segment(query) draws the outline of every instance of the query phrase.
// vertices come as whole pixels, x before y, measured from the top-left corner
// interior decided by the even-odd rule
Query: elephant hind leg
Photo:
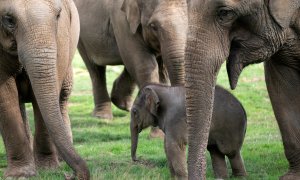
[[[112,109],[111,106],[111,102],[106,85],[106,67],[104,66],[99,66],[94,63],[93,62],[89,57],[85,48],[81,40],[79,40],[78,47],[79,52],[87,68],[92,82],[93,92],[94,103],[95,107],[92,114],[94,117],[106,119],[113,119]]]
[[[219,151],[219,149],[215,146],[214,146],[207,147],[211,157],[213,170],[214,172],[215,178],[220,179],[224,179],[228,178],[227,169],[225,158],[225,155]]]
[[[34,115],[35,125],[35,129],[34,142],[33,144],[35,161],[36,165],[38,168],[47,169],[54,169],[58,167],[59,165],[58,157],[56,148],[53,142],[50,137],[47,129],[45,125],[39,108],[36,101],[34,100],[32,104],[33,104]]]
[[[27,138],[29,141],[29,142],[31,149],[33,149],[32,144],[33,146],[32,141],[32,136],[29,124],[29,121],[27,117],[25,104],[24,103],[20,103],[20,108],[21,114],[23,121],[24,126]]]
[[[62,87],[60,94],[60,100],[59,98],[60,103],[60,107],[63,119],[66,126],[67,132],[71,143],[72,142],[73,144],[73,137],[71,128],[71,124],[68,111],[68,103],[69,97],[71,94],[72,89],[73,85],[73,73],[71,65],[67,73],[66,77],[63,82]],[[58,156],[59,161],[63,161],[62,157],[59,153]]]
[[[132,97],[132,95],[135,89],[136,85],[134,81],[129,74],[126,69],[125,67],[123,71],[121,74],[114,82],[112,91],[111,95],[111,99],[114,104],[119,108],[123,110],[130,111],[133,102]]]
[[[247,176],[247,175],[244,164],[243,160],[241,156],[240,152],[236,153],[236,154],[232,156],[228,156],[231,166],[232,170],[232,176],[237,177]]]
[[[64,121],[67,128],[68,135],[70,139],[71,142],[73,142],[73,140],[71,128],[71,124],[68,112],[68,103],[69,97],[71,94],[73,83],[73,74],[72,67],[70,67],[67,73],[66,77],[63,82],[62,87],[60,94],[60,107],[63,118]]]

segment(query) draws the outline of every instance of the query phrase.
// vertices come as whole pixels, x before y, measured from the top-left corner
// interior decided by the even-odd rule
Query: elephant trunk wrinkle
[[[212,32],[199,26],[194,26],[190,25],[187,41],[185,56],[186,103],[186,111],[188,127],[188,173],[189,179],[206,179],[205,175],[206,169],[206,159],[205,154],[208,141],[208,136],[212,115],[216,78],[221,65],[225,61],[224,52],[218,40],[211,37],[217,37]],[[198,21],[195,17],[194,21]],[[193,25],[193,22],[189,23]]]
[[[34,41],[25,40],[21,41],[19,51],[21,64],[23,64],[28,74],[32,86],[33,92],[43,117],[46,126],[50,136],[62,157],[78,176],[84,179],[89,179],[89,172],[86,164],[76,152],[71,141],[64,123],[59,103],[59,88],[57,70],[57,48],[55,36],[52,36],[53,40],[42,41],[47,38],[41,37]],[[45,36],[48,34],[41,34],[41,36]],[[32,36],[26,36],[31,38]]]
[[[168,48],[167,49],[163,49],[162,56],[163,54],[164,63],[166,64],[171,83],[173,86],[176,85],[184,85],[184,75],[185,75],[183,67],[184,65],[184,57],[185,45],[181,43],[176,43],[178,44],[167,46],[166,45],[164,46]]]

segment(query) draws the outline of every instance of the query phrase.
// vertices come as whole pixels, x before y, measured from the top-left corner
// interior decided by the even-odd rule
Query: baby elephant
[[[138,134],[144,129],[150,126],[157,126],[164,131],[165,135],[164,145],[169,167],[172,177],[179,179],[187,179],[186,160],[186,155],[185,151],[187,142],[187,127],[185,105],[185,87],[171,87],[159,85],[149,85],[141,89],[135,101],[131,111],[131,152],[132,160],[136,162],[136,152],[138,140]],[[240,102],[231,94],[220,86],[216,86],[214,106],[208,144],[207,148],[211,156],[214,173],[216,178],[226,178],[228,177],[225,159],[225,154],[229,159],[233,176],[247,176],[242,158],[240,154],[240,150],[244,139],[246,128],[246,114],[244,109]]]

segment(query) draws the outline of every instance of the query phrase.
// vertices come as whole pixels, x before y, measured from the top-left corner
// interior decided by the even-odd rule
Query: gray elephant
[[[187,142],[187,128],[185,104],[185,89],[183,86],[171,87],[159,85],[149,85],[142,88],[134,102],[131,112],[131,121],[130,125],[131,133],[131,155],[134,162],[136,159],[136,152],[138,140],[138,134],[145,128],[151,126],[158,126],[164,131],[165,135],[164,145],[170,171],[172,176],[174,176],[178,179],[187,179],[186,164],[186,155],[185,151]],[[240,151],[245,135],[247,123],[247,119],[245,111],[240,102],[231,94],[220,86],[216,86],[216,88],[211,126],[209,132],[209,136],[207,148],[211,156],[214,173],[216,178],[228,178],[225,155],[228,157],[232,168],[232,176],[246,176],[246,172]]]
[[[159,83],[158,65],[157,61],[163,61],[169,75],[171,84],[176,85],[184,85],[184,56],[187,28],[187,11],[186,1],[176,0],[171,1],[165,0],[149,0],[145,1],[137,0],[116,0],[112,1],[104,0],[74,0],[78,8],[81,24],[81,30],[78,48],[92,79],[93,90],[95,109],[94,107],[93,115],[101,118],[112,119],[111,101],[118,107],[124,110],[130,110],[132,103],[131,96],[135,87],[135,82],[140,88],[148,83]],[[115,80],[110,99],[106,86],[106,81],[105,70],[107,65],[125,65],[124,72]]]
[[[28,177],[36,175],[36,167],[45,168],[52,168],[58,166],[57,150],[61,156],[74,171],[79,179],[89,179],[89,172],[86,164],[76,152],[72,143],[72,136],[69,123],[69,119],[66,106],[72,85],[72,70],[70,64],[76,49],[79,36],[79,19],[77,10],[72,0],[58,0],[54,1],[44,0],[4,0],[0,2],[0,14],[1,18],[0,23],[0,95],[0,129],[6,150],[8,166],[4,174],[5,178],[10,177],[16,178],[23,177]],[[31,102],[33,106],[35,122],[35,132],[33,149],[32,150],[31,134],[26,117],[25,103]]]
[[[272,0],[268,1],[256,0],[220,0],[216,1],[202,0],[189,0],[188,3],[189,24],[185,58],[187,105],[187,120],[189,128],[189,148],[188,171],[191,179],[205,179],[205,149],[208,138],[208,131],[211,119],[214,93],[214,89],[218,72],[222,63],[227,59],[227,67],[230,83],[232,90],[236,87],[239,75],[246,66],[255,63],[265,62],[265,74],[267,87],[271,101],[282,137],[286,157],[289,163],[289,172],[280,178],[283,180],[292,179],[300,179],[300,75],[300,17],[299,12],[300,4],[300,0]],[[199,112],[206,112],[199,115]]]

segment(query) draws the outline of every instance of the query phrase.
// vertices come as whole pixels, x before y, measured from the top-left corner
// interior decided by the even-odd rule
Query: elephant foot
[[[106,105],[96,106],[94,110],[93,111],[92,116],[97,118],[104,119],[112,120],[113,118],[112,110],[111,105],[111,103],[107,103]]]
[[[36,159],[36,166],[41,169],[57,169],[59,166],[59,161],[57,157],[55,156],[43,156],[45,157],[40,157]]]
[[[245,172],[241,172],[237,173],[233,173],[231,177],[236,178],[242,179],[247,176],[247,173]]]
[[[228,175],[226,174],[222,175],[220,175],[215,177],[216,180],[223,180],[228,179]]]
[[[148,138],[151,139],[157,138],[164,139],[165,134],[164,134],[162,130],[161,130],[157,127],[152,127],[149,135]]]
[[[120,109],[127,111],[130,111],[132,106],[133,102],[132,98],[129,96],[123,97],[113,96],[112,94],[111,100],[113,103],[115,105]]]
[[[4,174],[5,179],[22,179],[26,179],[30,177],[34,176],[38,173],[36,173],[36,169],[34,163],[31,164],[22,166],[19,164],[16,166],[7,168]]]
[[[281,180],[296,180],[300,179],[300,172],[292,172],[290,171],[288,172],[284,175],[279,178]]]

